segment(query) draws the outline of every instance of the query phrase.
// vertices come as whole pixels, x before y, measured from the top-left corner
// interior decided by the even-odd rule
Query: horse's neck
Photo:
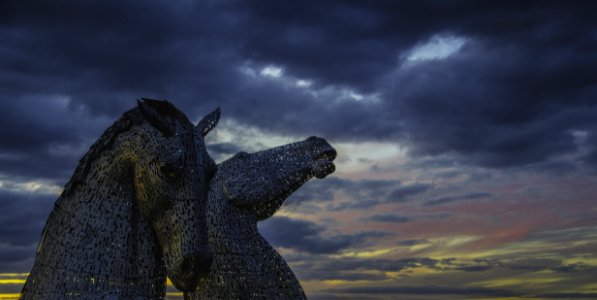
[[[207,208],[207,212],[208,236],[210,245],[215,253],[222,252],[242,252],[244,248],[249,248],[254,247],[255,237],[261,237],[258,232],[257,227],[257,219],[243,209],[232,206],[224,195],[222,185],[218,184],[212,184],[210,188],[209,198]]]
[[[209,223],[208,234],[210,245],[214,250],[215,254],[222,253],[228,253],[232,252],[237,253],[245,253],[247,249],[253,249],[257,250],[255,246],[256,238],[261,238],[254,220],[244,214],[239,214],[237,208],[229,207],[232,210],[238,212],[227,215],[220,215],[221,223]],[[208,223],[219,216],[215,215],[215,214],[208,217]]]
[[[197,294],[192,299],[217,298],[223,298],[236,299],[245,297],[249,292],[254,298],[275,299],[307,299],[295,275],[283,259],[257,231],[257,217],[240,208],[231,205],[224,195],[222,186],[212,183],[208,202],[207,217],[209,243],[214,253],[214,262],[209,276],[200,283]],[[222,285],[222,277],[225,282],[233,282],[236,284]]]
[[[133,294],[137,289],[146,293],[155,289],[158,294],[165,278],[163,263],[153,240],[153,235],[148,224],[141,215],[134,200],[135,194],[132,182],[132,176],[115,169],[126,167],[118,164],[109,164],[113,161],[101,159],[95,163],[96,168],[89,175],[84,183],[79,185],[75,191],[58,199],[44,230],[30,281],[44,282],[44,287],[40,289],[50,293],[59,285],[64,290],[72,290],[83,293],[94,289],[107,293],[116,292],[121,293],[129,290]]]

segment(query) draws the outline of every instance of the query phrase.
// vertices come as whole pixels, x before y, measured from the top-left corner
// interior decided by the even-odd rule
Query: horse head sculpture
[[[200,276],[208,272],[211,261],[211,253],[206,243],[205,206],[208,180],[215,168],[205,149],[203,138],[215,125],[219,117],[219,110],[207,116],[196,126],[190,123],[184,114],[167,101],[143,99],[136,108],[129,110],[105,132],[83,157],[73,176],[58,199],[43,231],[34,266],[22,292],[22,299],[61,299],[75,297],[108,299],[117,298],[164,298],[166,275],[170,277],[175,286],[182,290],[194,290]]]
[[[223,186],[226,197],[233,205],[248,209],[260,220],[268,218],[277,211],[285,199],[312,177],[323,178],[334,171],[335,167],[332,162],[336,156],[336,152],[324,139],[316,137],[310,137],[306,141],[294,143],[251,154],[241,152],[219,166],[218,174],[223,175]]]
[[[215,171],[215,164],[207,153],[203,139],[206,134],[217,125],[219,118],[219,109],[206,116],[194,127],[184,115],[168,102],[146,100],[139,105],[144,116],[151,121],[148,123],[162,133],[162,139],[144,140],[145,153],[138,152],[134,170],[136,197],[144,217],[151,222],[151,226],[161,246],[167,273],[175,286],[181,290],[191,290],[195,288],[199,275],[207,273],[211,262],[211,251],[207,245],[204,214],[209,180]],[[192,200],[199,198],[198,202]]]
[[[286,145],[251,154],[241,152],[218,165],[217,171],[210,183],[207,207],[207,227],[209,244],[214,252],[214,260],[209,274],[201,279],[196,292],[188,294],[189,299],[305,299],[306,297],[296,277],[283,259],[258,232],[257,222],[273,215],[280,207],[286,198],[311,178],[324,178],[335,170],[333,162],[337,153],[323,138],[311,137],[304,141]]]

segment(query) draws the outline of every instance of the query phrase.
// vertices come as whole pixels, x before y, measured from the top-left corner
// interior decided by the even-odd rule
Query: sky
[[[288,199],[278,213],[258,226],[265,237],[285,258],[312,299],[597,299],[597,54],[597,5],[591,1],[136,1],[7,0],[0,3],[0,299],[15,299],[32,265],[42,229],[54,203],[84,153],[101,133],[142,97],[170,100],[194,122],[217,107],[223,109],[220,124],[207,138],[208,150],[217,163],[240,151],[257,151],[318,135],[327,139],[338,151],[335,173],[322,180],[312,179]],[[180,299],[179,294],[169,285],[168,299]]]

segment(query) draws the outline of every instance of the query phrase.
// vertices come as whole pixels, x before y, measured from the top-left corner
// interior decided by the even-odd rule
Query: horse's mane
[[[188,125],[190,122],[185,115],[166,100],[162,100],[164,101],[142,98],[138,101],[138,106],[127,111],[119,119],[106,129],[99,139],[93,144],[85,155],[81,159],[72,177],[66,184],[62,195],[66,196],[72,193],[79,184],[84,182],[88,174],[91,163],[105,150],[111,148],[115,140],[120,134],[128,131],[134,126],[147,122],[153,127],[157,129],[161,134],[167,137],[174,135],[174,131],[164,123],[173,121]]]

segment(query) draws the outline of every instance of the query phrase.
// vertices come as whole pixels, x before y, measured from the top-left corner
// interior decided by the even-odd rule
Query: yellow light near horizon
[[[274,214],[278,217],[280,217],[281,216],[290,218],[299,219],[308,219],[306,220],[313,219],[314,218],[307,218],[310,216],[306,216],[303,214],[299,213],[291,212],[285,209],[285,207],[282,207],[282,208]]]
[[[325,285],[330,286],[337,286],[347,284],[352,284],[350,285],[358,284],[362,284],[373,283],[373,281],[367,280],[349,280],[335,279],[332,279],[328,280],[324,280],[322,281]]]
[[[482,237],[477,236],[478,238],[469,240],[458,238],[454,241],[445,244],[441,244],[438,250],[426,254],[438,259],[447,258],[463,258],[468,259],[481,258],[502,257],[510,255],[522,256],[527,255],[534,255],[537,253],[544,253],[546,249],[554,249],[552,244],[538,241],[530,241],[514,242],[499,246],[493,249],[481,250],[472,250],[460,249],[457,251],[453,251],[446,246],[456,247],[477,240]],[[434,244],[439,240],[445,240],[451,237],[436,240],[431,240]]]
[[[519,286],[523,282],[526,286],[533,285],[549,285],[555,282],[561,281],[563,279],[554,277],[542,278],[534,278],[526,276],[520,276],[522,277],[508,278],[501,278],[484,281],[478,282],[475,283],[475,286],[480,286],[486,288],[501,288],[509,286]]]
[[[484,237],[483,236],[473,235],[458,235],[454,236],[450,236],[444,237],[427,239],[433,244],[437,244],[443,247],[455,247],[463,245],[480,239]]]
[[[20,295],[20,293],[1,293],[0,295],[0,299],[7,300],[13,300],[19,299]]]
[[[405,248],[407,251],[414,252],[420,251],[425,249],[430,248],[434,245],[430,243],[422,243],[424,244],[420,244],[409,246],[405,246]]]
[[[419,266],[419,267],[407,269],[406,271],[409,277],[424,277],[433,274],[440,274],[457,273],[454,271],[450,271],[434,269],[424,266]]]
[[[323,281],[325,284],[333,286],[340,285],[347,283],[349,281],[345,280],[334,279],[332,280],[325,280]]]
[[[592,283],[590,284],[586,284],[582,286],[581,290],[582,290],[588,293],[596,293],[597,291],[597,283]]]
[[[29,273],[0,273],[0,277],[28,277],[29,275]]]
[[[23,182],[11,180],[1,179],[0,182],[0,189],[19,192],[24,193],[36,193],[47,194],[58,195],[63,191],[63,187],[45,181],[37,180]]]
[[[24,284],[26,281],[26,279],[0,279],[0,285],[5,284]]]
[[[526,297],[499,297],[493,298],[492,296],[491,300],[527,300],[530,298]],[[485,297],[483,298],[465,298],[468,300],[484,300],[489,299]]]
[[[393,279],[397,278],[400,273],[401,272],[389,271],[388,272],[384,272],[384,275],[389,278],[395,278]]]
[[[591,266],[597,266],[597,257],[584,257],[580,256],[582,257],[577,257],[567,258],[563,259],[563,264],[573,264],[580,263],[585,264]]]
[[[347,252],[337,255],[332,255],[329,257],[338,258],[351,257],[364,258],[368,258],[380,256],[390,253],[394,252],[398,249],[394,247],[395,248],[385,248],[376,250],[364,251],[357,251]]]

